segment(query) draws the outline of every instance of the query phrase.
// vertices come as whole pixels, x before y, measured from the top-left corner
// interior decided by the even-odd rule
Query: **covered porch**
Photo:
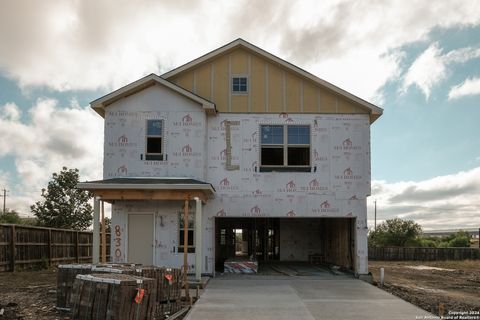
[[[94,195],[93,252],[93,263],[97,263],[106,258],[106,252],[99,253],[100,233],[100,226],[104,227],[105,223],[99,224],[104,217],[104,202],[114,204],[120,202],[132,201],[132,203],[162,201],[183,202],[182,219],[183,217],[182,238],[178,243],[183,243],[183,264],[185,275],[188,271],[188,263],[187,259],[188,249],[188,244],[193,241],[196,243],[195,250],[195,278],[201,280],[202,262],[202,205],[214,196],[215,191],[210,183],[188,178],[114,178],[109,179],[79,183],[77,188],[90,191]],[[189,217],[190,201],[195,201],[194,218],[194,239],[189,239],[189,220],[191,225],[193,217]],[[127,242],[134,241],[138,242],[143,240],[136,239],[132,236],[127,238]],[[139,230],[137,235],[142,236],[142,225]],[[155,220],[152,225],[148,226],[154,230]],[[141,215],[132,217],[137,220]],[[127,256],[128,262],[132,262],[129,257]],[[101,235],[105,234],[103,229]]]

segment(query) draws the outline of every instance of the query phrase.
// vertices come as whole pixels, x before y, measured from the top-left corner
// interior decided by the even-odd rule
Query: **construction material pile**
[[[59,266],[57,280],[57,309],[71,312],[73,319],[164,319],[181,309],[182,273],[180,269],[159,267],[122,264],[74,264]]]

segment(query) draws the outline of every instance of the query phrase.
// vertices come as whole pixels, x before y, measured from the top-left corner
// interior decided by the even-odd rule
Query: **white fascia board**
[[[208,184],[117,184],[95,183],[78,183],[77,186],[78,189],[94,190],[102,190],[111,189],[120,190],[122,189],[127,190],[131,189],[140,190],[208,190],[213,192],[213,188]]]

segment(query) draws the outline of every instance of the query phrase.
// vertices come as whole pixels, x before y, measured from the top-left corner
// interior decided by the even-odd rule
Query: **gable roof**
[[[207,112],[215,113],[216,111],[215,104],[167,80],[153,73],[142,78],[116,90],[102,97],[91,102],[90,105],[97,113],[104,117],[105,113],[105,108],[109,105],[121,99],[136,93],[148,87],[158,84],[162,85],[202,105],[203,109]]]
[[[225,45],[189,62],[161,75],[161,78],[168,79],[176,75],[193,68],[220,55],[238,48],[242,48],[250,51],[289,70],[326,88],[352,101],[357,103],[371,114],[371,123],[383,114],[383,109],[348,92],[302,69],[266,51],[240,38]]]

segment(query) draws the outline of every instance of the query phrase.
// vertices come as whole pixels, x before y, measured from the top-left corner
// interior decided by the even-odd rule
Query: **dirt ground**
[[[55,308],[56,302],[56,297],[57,275],[56,269],[36,271],[25,271],[12,273],[10,272],[0,272],[0,315],[0,320],[20,319],[25,320],[35,319],[48,320],[58,320],[71,319],[66,313],[59,311]],[[202,294],[203,290],[190,289],[190,295],[194,303],[198,294]],[[182,316],[177,318],[179,320],[183,318]],[[3,316],[1,313],[3,308]]]
[[[14,272],[16,273],[4,272],[0,272],[0,310],[4,308],[4,314],[0,318],[1,320],[8,319],[63,319],[66,317],[55,310],[56,296],[56,272],[53,270],[42,270],[44,271],[22,272]]]
[[[447,315],[449,311],[460,312],[480,311],[480,261],[469,260],[465,261],[427,261],[423,262],[413,261],[369,261],[369,269],[376,285],[380,286],[380,268],[384,267],[385,281],[383,289],[436,315]]]
[[[369,267],[376,285],[380,282],[379,268],[385,267],[385,282],[383,289],[436,315],[440,313],[448,314],[448,311],[480,311],[480,261],[395,262],[375,261],[369,261]],[[0,313],[2,308],[5,312],[0,316],[0,320],[9,319],[69,319],[69,317],[55,309],[56,297],[56,270],[45,270],[30,272],[18,272],[14,273],[4,272],[0,273]]]

